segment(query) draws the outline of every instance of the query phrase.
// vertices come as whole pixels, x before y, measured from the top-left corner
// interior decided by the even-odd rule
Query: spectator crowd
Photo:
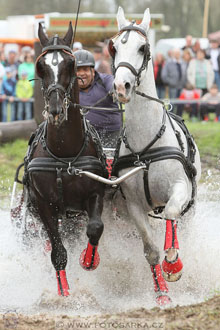
[[[191,119],[208,121],[210,112],[215,112],[215,121],[220,121],[220,45],[218,40],[210,40],[210,45],[208,49],[202,49],[198,39],[193,43],[193,37],[189,35],[185,39],[185,46],[180,49],[176,48],[169,51],[166,57],[161,53],[157,53],[153,58],[153,63],[155,80],[158,97],[161,99],[170,98],[173,105],[173,111],[181,117],[184,110],[188,111]],[[33,102],[31,102],[33,96],[35,67],[34,64],[34,52],[33,48],[26,46],[17,51],[13,49],[5,49],[4,45],[0,45],[0,121],[4,122],[18,120],[29,119],[33,118]],[[106,74],[112,74],[111,61],[108,51],[107,42],[97,42],[95,47],[92,52],[95,62],[95,71]],[[73,46],[73,51],[81,50],[84,46],[79,42],[75,42]],[[180,100],[176,103],[174,100]]]
[[[196,40],[194,44],[192,36],[188,35],[185,39],[185,46],[182,48],[171,49],[166,57],[161,53],[156,53],[153,60],[155,81],[158,97],[162,99],[166,97],[170,97],[173,107],[173,111],[180,116],[182,116],[184,110],[188,110],[190,118],[194,121],[200,119],[203,121],[208,121],[210,112],[215,112],[215,121],[220,122],[220,45],[218,40],[210,40],[210,45],[208,49],[201,49],[199,40]],[[196,103],[196,102],[199,98],[200,102]]]
[[[33,102],[30,101],[33,96],[34,81],[33,80],[35,72],[34,59],[34,52],[32,48],[28,46],[24,46],[19,52],[16,48],[9,49],[2,44],[0,48],[0,120],[3,122],[27,119],[31,119],[33,116]]]

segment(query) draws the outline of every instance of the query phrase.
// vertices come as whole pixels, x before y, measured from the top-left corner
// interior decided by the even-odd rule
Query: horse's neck
[[[145,147],[155,137],[159,130],[162,124],[163,112],[162,105],[156,101],[152,101],[147,98],[141,96],[134,93],[132,96],[131,101],[125,105],[125,121],[126,131],[128,142],[132,148],[136,151],[138,151]],[[155,83],[153,72],[152,64],[150,60],[147,70],[143,71],[141,77],[141,82],[137,90],[146,94],[147,95],[157,98]]]
[[[81,116],[79,110],[70,105],[68,112],[68,119],[63,122],[59,127],[57,127],[51,124],[48,124],[47,135],[47,144],[49,148],[56,156],[61,157],[71,157],[77,155],[81,148],[83,144],[84,138],[84,133]]]

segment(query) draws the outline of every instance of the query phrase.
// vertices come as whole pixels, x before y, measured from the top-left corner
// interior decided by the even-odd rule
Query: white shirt
[[[211,49],[210,54],[211,58],[210,58],[213,68],[214,71],[218,71],[218,65],[217,58],[219,54],[220,54],[219,49]]]

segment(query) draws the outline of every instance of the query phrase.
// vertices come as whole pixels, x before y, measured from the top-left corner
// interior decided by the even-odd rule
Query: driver
[[[82,49],[74,52],[77,63],[77,76],[81,79],[78,79],[80,94],[79,93],[80,104],[84,106],[94,106],[108,108],[118,108],[117,104],[113,102],[113,99],[109,92],[112,90],[114,77],[108,74],[100,73],[94,70],[95,62],[92,52]],[[95,128],[99,134],[103,147],[108,148],[115,148],[117,140],[120,134],[120,130],[122,126],[122,117],[121,113],[108,110],[96,110],[92,109],[87,112],[86,117]],[[104,99],[100,102],[97,102],[102,99]]]

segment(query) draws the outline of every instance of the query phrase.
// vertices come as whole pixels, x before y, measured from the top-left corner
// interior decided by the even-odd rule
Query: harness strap
[[[61,217],[62,217],[61,215],[64,214],[63,204],[64,206],[63,197],[63,190],[62,177],[61,172],[62,174],[62,168],[56,168],[57,176],[56,182],[57,182],[58,199],[59,207],[59,212]]]
[[[137,77],[139,73],[140,72],[135,71],[137,70],[129,63],[127,62],[120,62],[116,68],[115,69],[114,73],[116,73],[116,71],[117,71],[119,67],[125,67],[131,70],[132,73]]]
[[[67,171],[69,167],[69,163],[74,159],[72,158],[65,158],[61,160],[65,160],[65,164],[59,160],[60,161],[56,161],[55,159],[47,157],[37,157],[39,158],[35,158],[30,161],[27,167],[28,172],[34,172],[38,171],[47,172],[57,172],[57,177],[60,178],[61,171],[62,172],[67,172]],[[105,168],[100,160],[93,156],[81,156],[75,163],[74,170],[72,174],[73,175],[77,175],[77,169],[84,170],[92,171],[96,171],[101,175],[105,175],[103,176],[107,177],[107,172]],[[60,170],[58,174],[57,170]],[[59,185],[60,183],[58,179]]]
[[[146,167],[146,169],[144,169],[143,179],[144,181],[144,189],[146,198],[148,203],[151,208],[153,208],[153,203],[151,197],[149,186],[149,182],[148,177],[149,172],[150,160],[149,162],[145,161]]]
[[[163,109],[163,113],[162,124],[158,132],[151,142],[141,151],[139,152],[135,152],[130,146],[128,142],[127,137],[124,130],[123,142],[125,143],[126,148],[128,148],[131,152],[134,155],[139,159],[141,155],[145,154],[156,142],[159,138],[161,138],[164,133],[166,129],[166,124],[165,126],[166,118],[166,111],[164,107]]]
[[[85,135],[83,144],[79,152],[76,157],[75,157],[69,162],[65,161],[65,159],[63,158],[58,157],[51,152],[47,145],[46,140],[46,133],[47,125],[45,125],[44,129],[44,133],[41,138],[40,140],[43,147],[48,153],[52,158],[63,163],[64,164],[68,164],[68,165],[70,169],[73,165],[83,153],[86,149],[88,145],[89,141],[89,135],[87,130],[85,130]]]
[[[146,153],[141,155],[139,161],[144,163],[148,166],[144,172],[144,187],[146,199],[150,207],[153,209],[153,204],[150,193],[148,175],[150,164],[159,161],[173,159],[177,160],[181,162],[187,175],[192,182],[192,194],[191,199],[186,208],[182,211],[181,215],[185,214],[194,203],[194,199],[195,195],[196,187],[195,177],[197,172],[195,167],[190,160],[186,158],[182,151],[175,147],[171,147],[167,146],[168,147],[160,147],[151,149]],[[123,169],[131,167],[134,167],[137,161],[135,155],[131,154],[122,156],[113,164],[112,175],[114,176],[118,176],[118,172]]]
[[[187,175],[190,179],[194,177],[195,176],[197,172],[195,167],[185,156],[180,149],[179,149],[175,147],[166,146],[162,147],[159,147],[151,149],[146,153],[140,155],[139,161],[141,162],[145,162],[146,161],[152,163],[163,160],[171,159],[175,159],[180,161],[182,164],[185,170]],[[119,171],[126,168],[133,167],[134,167],[136,162],[137,162],[137,157],[132,154],[128,154],[130,155],[121,156],[113,166],[112,175],[117,176]]]

